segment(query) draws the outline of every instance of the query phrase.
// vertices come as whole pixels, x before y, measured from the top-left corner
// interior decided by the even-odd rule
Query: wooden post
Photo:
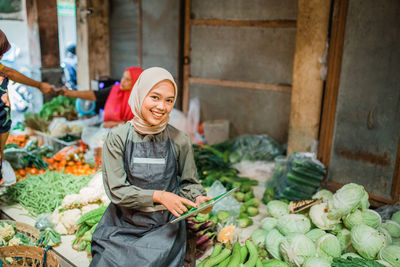
[[[190,16],[191,4],[191,0],[185,0],[185,6],[184,33],[184,52],[183,65],[184,63],[183,70],[183,87],[182,108],[183,112],[187,113],[188,109],[189,101],[189,88],[190,66],[190,33],[191,21]]]
[[[83,0],[81,1],[76,1],[77,15],[77,44],[78,66],[78,88],[84,90],[90,89],[90,81],[110,76],[110,47],[109,24],[109,1],[95,0]]]
[[[139,67],[141,67],[142,69],[143,63],[143,32],[142,34],[143,29],[143,25],[142,8],[142,1],[140,0],[138,0],[138,59]]]
[[[289,126],[288,151],[288,155],[297,151],[309,151],[312,141],[318,139],[323,91],[323,80],[320,76],[320,70],[322,66],[318,61],[325,51],[327,42],[329,21],[331,4],[331,0],[298,0],[298,11],[295,54],[294,61],[293,78],[290,119]]]

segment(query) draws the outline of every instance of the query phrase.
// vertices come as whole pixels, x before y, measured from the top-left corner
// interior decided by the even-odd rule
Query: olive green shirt
[[[105,192],[113,203],[124,207],[135,208],[150,207],[154,206],[153,199],[154,190],[150,190],[142,189],[127,182],[127,175],[124,168],[124,148],[127,137],[134,142],[158,142],[165,141],[169,138],[166,129],[159,134],[151,135],[142,135],[136,132],[129,122],[114,128],[109,132],[103,145],[102,158],[102,169]],[[178,178],[180,189],[179,195],[193,201],[200,195],[206,195],[205,191],[198,181],[198,177],[190,138],[184,133],[178,130],[169,124],[168,127],[169,134],[174,147],[176,156],[179,164],[178,169]]]

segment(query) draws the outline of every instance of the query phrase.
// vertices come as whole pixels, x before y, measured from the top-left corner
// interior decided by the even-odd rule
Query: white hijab
[[[174,104],[177,97],[177,87],[175,82],[171,74],[166,70],[160,67],[153,67],[147,69],[143,71],[137,80],[132,89],[128,102],[134,116],[134,117],[130,122],[131,124],[137,132],[143,135],[152,134],[156,134],[162,132],[166,127],[168,123],[169,119],[169,113],[163,120],[159,125],[152,125],[147,122],[144,118],[141,112],[142,106],[144,99],[153,87],[157,84],[162,81],[167,80],[171,81],[174,86],[175,93],[174,98]]]

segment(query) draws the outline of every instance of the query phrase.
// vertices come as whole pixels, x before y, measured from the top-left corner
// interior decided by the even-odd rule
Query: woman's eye
[[[157,100],[158,100],[158,97],[156,96],[151,96],[152,99]]]
[[[174,101],[170,99],[167,100],[168,103],[172,103]]]

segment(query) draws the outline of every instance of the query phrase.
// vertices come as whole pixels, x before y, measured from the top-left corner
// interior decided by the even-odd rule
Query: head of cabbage
[[[392,215],[391,220],[397,222],[399,225],[400,223],[400,210],[396,212]]]
[[[382,249],[379,253],[378,258],[385,261],[391,265],[394,266],[400,266],[400,246],[390,245]]]
[[[372,260],[376,257],[378,253],[386,244],[386,240],[385,236],[375,229],[369,226],[362,224],[355,226],[351,229],[351,242],[353,246],[360,255],[366,259]]]
[[[270,255],[274,258],[278,260],[280,260],[282,259],[280,251],[280,246],[281,242],[286,238],[275,228],[268,232],[267,236],[266,234],[265,242],[265,246]]]
[[[322,202],[327,203],[333,198],[333,193],[331,191],[324,189],[322,189],[312,196],[312,199],[322,199]]]
[[[351,244],[351,232],[347,229],[345,228],[341,230],[336,234],[336,236],[340,244],[341,250],[341,251],[345,251]]]
[[[330,267],[331,265],[331,263],[327,260],[323,258],[316,257],[312,257],[307,259],[306,260],[302,266],[303,267],[317,267],[315,266],[322,267]]]
[[[335,225],[339,224],[340,223],[340,219],[329,219],[328,216],[328,204],[326,203],[321,203],[311,207],[309,213],[311,220],[318,228],[325,230],[330,230],[334,229]]]
[[[286,203],[282,201],[277,200],[273,200],[267,203],[267,211],[272,217],[277,218],[278,218],[284,215],[289,214],[289,205]]]
[[[288,214],[283,216],[278,219],[277,227],[280,232],[285,236],[291,233],[300,233],[304,234],[308,232],[310,230],[311,226],[310,220],[305,216],[301,214]]]
[[[400,224],[397,223],[397,222],[390,220],[386,220],[382,225],[382,227],[386,229],[390,234],[392,237],[399,238],[400,236]]]
[[[313,242],[317,242],[315,241],[317,240],[322,236],[326,234],[327,233],[323,230],[318,228],[315,228],[311,230],[305,234],[308,238],[310,238]]]
[[[325,259],[332,263],[333,259],[333,258],[338,257],[341,255],[341,250],[342,252],[341,246],[337,237],[331,234],[325,234],[325,235],[319,238],[316,243],[317,252],[317,256]]]
[[[307,237],[304,234],[294,233],[287,236],[282,242],[280,246],[280,249],[282,256],[287,263],[294,266],[302,266],[306,259],[310,257],[314,257],[316,254],[316,249],[314,243]]]
[[[261,228],[268,232],[272,230],[272,229],[276,227],[277,223],[277,219],[272,217],[268,217],[264,218],[261,222]]]

